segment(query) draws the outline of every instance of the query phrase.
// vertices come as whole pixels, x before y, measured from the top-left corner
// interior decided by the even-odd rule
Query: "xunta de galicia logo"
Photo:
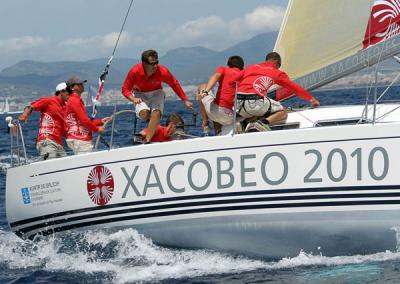
[[[111,199],[113,195],[114,189],[114,180],[112,175],[109,169],[103,166],[96,166],[90,171],[87,182],[87,188],[88,194],[90,198],[95,204],[100,205],[106,205]]]

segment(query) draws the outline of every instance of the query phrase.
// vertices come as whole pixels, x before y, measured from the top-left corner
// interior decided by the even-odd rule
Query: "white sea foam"
[[[0,155],[0,170],[4,170],[10,167],[11,166],[10,161],[10,155]]]
[[[11,155],[0,155],[0,170],[6,170],[6,169],[11,167]],[[34,158],[28,157],[27,162],[27,163],[31,163],[31,162],[35,161],[36,158]],[[16,164],[18,161],[18,156],[14,154],[13,156],[13,160]],[[20,157],[21,161],[24,161],[24,158],[22,157]]]
[[[150,239],[146,238],[132,229],[127,229],[112,233],[101,231],[91,231],[80,233],[73,232],[63,237],[57,236],[35,242],[23,241],[10,232],[0,230],[0,265],[13,269],[43,270],[69,273],[80,272],[91,274],[99,272],[105,273],[110,276],[110,280],[116,283],[160,281],[158,280],[189,278],[207,275],[230,274],[252,271],[271,271],[291,268],[313,266],[336,266],[396,260],[400,260],[400,253],[388,251],[370,255],[363,255],[328,257],[300,252],[298,256],[274,262],[269,262],[204,250],[189,250],[164,248],[154,245]]]

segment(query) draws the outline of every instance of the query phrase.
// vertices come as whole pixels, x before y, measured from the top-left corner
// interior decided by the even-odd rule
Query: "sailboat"
[[[1,110],[0,113],[3,114],[9,113],[10,111],[9,103],[8,98],[5,98],[4,106]]]
[[[8,169],[6,187],[6,211],[10,227],[19,237],[32,239],[56,233],[61,234],[73,230],[134,228],[158,244],[178,247],[215,249],[225,251],[274,258],[298,255],[300,250],[331,256],[396,250],[400,225],[400,103],[378,104],[365,105],[322,107],[291,112],[286,123],[275,127],[274,131],[199,138],[121,148],[21,165]],[[275,48],[282,55],[283,63],[282,69],[306,88],[312,90],[396,54],[400,49],[399,25],[400,1],[344,0],[290,0]]]

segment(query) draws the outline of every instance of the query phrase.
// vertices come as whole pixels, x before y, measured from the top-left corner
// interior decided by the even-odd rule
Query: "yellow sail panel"
[[[368,23],[374,0],[290,0],[286,13],[274,50],[281,54],[282,58],[282,65],[281,70],[285,71],[291,78],[295,79],[320,69],[328,65],[355,54],[363,48],[363,42],[368,27]]]

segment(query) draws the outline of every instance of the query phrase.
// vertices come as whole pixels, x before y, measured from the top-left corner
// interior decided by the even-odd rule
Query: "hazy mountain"
[[[272,50],[277,35],[274,31],[273,33],[261,34],[250,39],[239,43],[225,50],[217,52],[207,48],[197,46],[180,48],[168,51],[167,53],[159,58],[160,63],[168,67],[183,85],[198,84],[207,80],[207,79],[218,66],[225,65],[228,57],[232,55],[239,55],[244,58],[246,64],[251,64],[263,60],[266,53]],[[70,61],[50,62],[41,62],[28,60],[19,62],[14,65],[4,69],[0,73],[0,96],[13,96],[18,94],[18,96],[31,95],[33,91],[36,93],[49,93],[53,89],[55,85],[61,81],[65,81],[70,75],[75,74],[88,80],[90,84],[97,85],[98,76],[101,74],[108,60],[107,58],[101,58],[82,62]],[[112,63],[106,83],[107,88],[119,89],[128,71],[132,65],[137,63],[140,59],[126,58],[115,58]]]

